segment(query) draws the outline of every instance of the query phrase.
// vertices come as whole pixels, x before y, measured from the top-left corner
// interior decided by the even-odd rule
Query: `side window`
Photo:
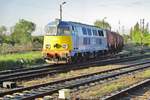
[[[100,36],[104,36],[103,31],[102,30],[98,30],[98,35]]]
[[[83,44],[86,45],[87,43],[87,38],[83,38]]]
[[[86,38],[88,39],[88,43],[86,43],[90,45],[90,38]]]
[[[89,45],[90,43],[90,38],[85,37],[84,39],[83,37],[83,44],[85,45]]]
[[[98,30],[98,35],[101,36],[101,32],[102,31]]]
[[[92,30],[88,28],[87,31],[88,31],[88,35],[92,35],[91,31]]]
[[[100,44],[101,45],[102,44],[102,40],[98,38],[96,40],[96,44]]]
[[[72,30],[75,31],[74,26],[72,26]]]
[[[102,40],[100,39],[99,38],[99,43],[97,44],[102,44]]]
[[[93,35],[96,36],[97,36],[97,31],[95,30],[91,30],[93,31]]]
[[[92,30],[93,34],[93,37],[95,35],[94,32],[94,30]]]
[[[104,36],[104,34],[102,30],[101,32],[101,36]]]
[[[104,36],[103,30],[102,32],[102,36]]]
[[[82,30],[83,34],[86,35],[87,35],[86,28],[83,27]]]

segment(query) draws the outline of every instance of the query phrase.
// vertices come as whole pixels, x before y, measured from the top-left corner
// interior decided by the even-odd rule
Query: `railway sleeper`
[[[57,88],[53,90],[58,90],[64,88],[72,88],[78,86],[80,86],[81,84],[81,86],[85,84],[86,82],[86,84],[90,84],[91,82],[95,82],[99,80],[102,80],[114,77],[120,75],[128,73],[139,70],[146,68],[150,67],[149,66],[149,64],[146,64],[146,66],[144,65],[136,67],[138,68],[134,67],[134,69],[130,70],[132,69],[128,70],[122,70],[122,72],[119,72],[115,73],[115,72],[112,74],[111,74],[104,76],[99,75],[99,77],[94,75],[95,76],[92,76],[86,77],[82,79],[83,78],[77,79],[74,81],[72,82],[77,84],[73,84],[69,86],[70,85],[64,84],[66,82],[55,84],[56,85],[55,88],[57,85]],[[53,85],[52,85],[50,86],[55,86]]]

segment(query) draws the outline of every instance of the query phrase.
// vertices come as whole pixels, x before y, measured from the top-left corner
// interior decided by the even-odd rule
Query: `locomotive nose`
[[[56,59],[57,57],[57,59],[61,58],[61,57],[59,53],[47,53],[47,57],[49,57],[53,59],[53,58]]]
[[[60,44],[56,43],[55,45],[54,43],[54,48],[60,48],[62,46]]]

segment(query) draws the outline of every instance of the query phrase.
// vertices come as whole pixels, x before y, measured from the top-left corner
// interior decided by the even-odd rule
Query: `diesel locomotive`
[[[121,51],[123,47],[124,43],[123,42],[123,37],[117,33],[112,31],[99,28],[94,26],[81,23],[77,22],[67,21],[62,21],[58,19],[56,20],[51,22],[47,24],[45,28],[45,32],[43,48],[42,52],[43,56],[48,63],[69,63],[83,60],[96,57],[102,57],[100,56],[109,53],[117,53]]]

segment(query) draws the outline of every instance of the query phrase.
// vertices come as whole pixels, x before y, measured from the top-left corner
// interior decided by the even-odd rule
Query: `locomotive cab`
[[[70,58],[70,52],[72,49],[72,42],[70,26],[66,23],[62,21],[54,21],[56,22],[49,23],[46,27],[46,36],[45,34],[44,39],[43,52],[42,52],[44,57],[46,61],[46,62],[51,63],[65,63],[69,62]]]

